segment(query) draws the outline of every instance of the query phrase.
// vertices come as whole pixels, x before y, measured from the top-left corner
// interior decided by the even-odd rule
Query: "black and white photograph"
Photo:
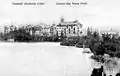
[[[0,3],[0,76],[120,76],[120,0],[1,0]]]

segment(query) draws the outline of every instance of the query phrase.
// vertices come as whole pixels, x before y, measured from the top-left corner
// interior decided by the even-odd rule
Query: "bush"
[[[83,43],[79,42],[80,43],[76,44],[76,47],[81,48],[83,48]]]
[[[103,56],[99,55],[92,55],[91,58],[92,59],[96,60],[95,61],[104,63],[105,60],[104,60]]]
[[[71,37],[64,39],[60,44],[60,45],[69,46],[75,46],[79,41],[79,37]]]
[[[116,56],[119,57],[120,55],[119,54],[120,54],[120,44],[119,41],[117,39],[113,38],[110,37],[109,35],[104,35],[102,36],[102,40],[101,41],[97,41],[97,42],[93,40],[91,40],[89,45],[91,46],[89,47],[91,51],[94,53],[94,55],[104,55],[104,54],[108,54],[110,57],[116,57]],[[91,45],[90,44],[91,44]]]

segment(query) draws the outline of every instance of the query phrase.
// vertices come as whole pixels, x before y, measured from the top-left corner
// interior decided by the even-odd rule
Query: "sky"
[[[60,17],[63,16],[67,22],[68,21],[79,20],[80,23],[83,24],[83,28],[89,27],[93,27],[98,29],[100,30],[104,29],[108,29],[112,28],[119,31],[120,25],[120,0],[86,0],[86,2],[87,2],[87,5],[70,5],[72,6],[66,5],[56,5],[56,2],[81,2],[85,1],[85,0],[1,0],[0,3],[0,30],[2,30],[3,26],[6,25],[14,24],[17,25],[23,24],[27,24],[29,23],[34,24],[42,22],[49,24],[56,23],[56,24],[60,21]],[[44,5],[12,5],[13,1],[14,3],[21,2],[43,2],[46,4]]]

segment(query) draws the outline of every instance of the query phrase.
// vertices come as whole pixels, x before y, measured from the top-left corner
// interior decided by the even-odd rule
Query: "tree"
[[[92,33],[93,32],[89,29],[91,28],[87,28],[87,36],[91,37]]]
[[[0,40],[4,40],[4,36],[3,32],[0,32]]]
[[[89,47],[92,52],[96,55],[102,55],[107,54],[112,57],[116,57],[114,56],[119,57],[120,57],[119,53],[120,55],[120,44],[119,40],[114,37],[111,37],[111,34],[103,34],[102,36],[102,40],[97,41],[93,38],[89,40],[89,44],[90,46]]]
[[[30,33],[26,32],[26,30],[22,28],[19,28],[19,29],[12,32],[13,36],[14,34],[14,39],[17,41],[27,41],[31,40],[31,36]]]

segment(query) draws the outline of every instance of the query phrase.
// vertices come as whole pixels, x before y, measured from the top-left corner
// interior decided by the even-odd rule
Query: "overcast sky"
[[[1,0],[0,5],[0,26],[11,24],[20,24],[31,23],[35,23],[44,22],[48,24],[56,23],[56,24],[60,21],[60,17],[63,16],[64,16],[65,20],[68,21],[74,20],[78,19],[83,25],[85,27],[91,26],[96,28],[99,29],[107,29],[112,28],[118,30],[119,30],[120,26],[120,0],[86,0],[88,4],[86,5],[73,6],[63,5],[65,6],[60,5],[56,5],[56,2],[60,1],[60,2],[64,1],[62,2],[66,1],[64,0]],[[35,5],[37,6],[31,5],[12,5],[12,2],[34,2],[32,1],[38,2],[45,1],[45,5]],[[66,0],[67,1],[76,1],[78,2],[79,0]],[[80,0],[81,1],[83,0]]]

